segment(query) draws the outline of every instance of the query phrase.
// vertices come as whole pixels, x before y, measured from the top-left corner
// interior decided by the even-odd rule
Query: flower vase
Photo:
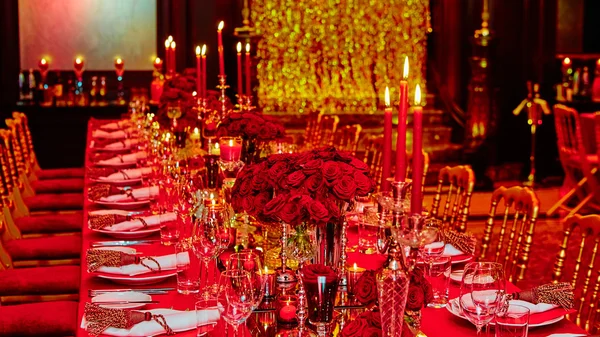
[[[244,138],[242,142],[241,160],[247,165],[253,164],[257,161],[257,157],[261,154],[256,152],[258,147],[255,139],[248,139]]]
[[[336,269],[338,268],[341,255],[342,222],[341,221],[331,221],[324,224],[315,226],[316,228],[315,232],[316,240],[316,253],[313,262],[317,264],[322,264]]]

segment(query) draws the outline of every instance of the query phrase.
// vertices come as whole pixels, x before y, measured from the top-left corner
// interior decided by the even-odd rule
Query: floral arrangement
[[[240,137],[247,140],[269,141],[282,138],[285,136],[285,129],[275,118],[255,112],[238,113],[234,112],[225,117],[219,124],[219,127],[217,133],[219,137],[226,136]]]
[[[178,119],[179,125],[183,127],[192,126],[196,125],[198,116],[195,108],[198,104],[197,98],[192,94],[196,88],[196,78],[195,69],[187,68],[182,74],[178,74],[169,79],[164,82],[163,92],[160,99],[157,117],[158,122],[164,127],[169,127],[172,122],[168,115],[168,106],[174,104],[178,104],[181,111],[181,115]],[[219,100],[220,92],[208,90],[207,95],[207,109],[211,111],[216,111],[221,109],[221,103]],[[230,110],[233,106],[227,98],[226,105]]]
[[[318,225],[337,220],[342,216],[346,206],[357,196],[366,196],[374,190],[375,185],[368,172],[369,168],[365,163],[344,152],[340,152],[332,147],[296,154],[286,154],[272,155],[262,162],[244,167],[238,176],[232,192],[232,204],[236,212],[244,211],[264,222],[282,221],[294,226],[310,222]]]
[[[425,306],[433,300],[433,292],[431,284],[427,280],[422,269],[417,267],[410,273],[410,282],[409,289],[406,306],[406,310],[415,311],[421,310]]]
[[[375,311],[365,311],[359,315],[352,321],[345,326],[341,332],[341,337],[381,337],[382,335],[381,320],[380,313]]]
[[[376,271],[368,270],[363,273],[354,286],[354,295],[357,301],[368,307],[376,303],[378,298],[376,282]]]

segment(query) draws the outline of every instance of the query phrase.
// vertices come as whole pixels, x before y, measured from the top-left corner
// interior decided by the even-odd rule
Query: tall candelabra
[[[229,87],[226,83],[226,75],[220,75],[218,76],[219,80],[219,84],[217,87],[221,92],[219,99],[221,102],[221,112],[219,118],[219,119],[223,119],[227,114],[228,113],[226,103],[227,102],[226,91]]]

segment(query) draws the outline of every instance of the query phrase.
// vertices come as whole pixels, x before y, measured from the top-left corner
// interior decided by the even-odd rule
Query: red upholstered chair
[[[13,134],[7,130],[0,130],[0,148],[1,146],[0,162],[2,166],[2,175],[9,192],[20,193],[24,202],[31,212],[46,211],[79,210],[83,209],[83,193],[35,194],[26,177],[26,173],[23,163],[18,160],[20,156],[16,140]],[[17,197],[16,200],[21,199]]]
[[[23,268],[0,270],[0,304],[5,305],[9,303],[20,303],[65,300],[77,300],[80,284],[80,266],[66,265],[68,266],[37,267],[33,268]]]
[[[48,302],[24,304],[8,306],[0,306],[0,336],[20,336],[24,337],[35,336],[43,336],[47,337],[56,336],[75,336],[77,328],[77,318],[78,302],[72,301],[57,301],[55,302]]]
[[[40,180],[70,178],[83,178],[85,174],[85,171],[83,167],[79,168],[68,168],[46,169],[41,169],[37,161],[37,158],[34,151],[32,138],[28,123],[27,117],[24,113],[18,112],[13,112],[13,118],[19,119],[19,123],[22,134],[22,139],[23,146],[29,155],[28,158],[34,175]]]

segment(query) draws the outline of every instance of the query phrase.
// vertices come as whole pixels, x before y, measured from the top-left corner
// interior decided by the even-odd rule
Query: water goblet
[[[256,252],[249,250],[230,255],[227,265],[227,270],[239,270],[248,272],[254,285],[254,305],[253,309],[257,308],[261,303],[265,293],[265,287],[268,274],[263,270],[260,257]]]
[[[236,336],[239,327],[251,314],[255,303],[254,296],[255,291],[253,283],[248,272],[240,270],[227,270],[221,273],[218,285],[218,297],[219,309],[221,316],[228,324],[232,325]]]

